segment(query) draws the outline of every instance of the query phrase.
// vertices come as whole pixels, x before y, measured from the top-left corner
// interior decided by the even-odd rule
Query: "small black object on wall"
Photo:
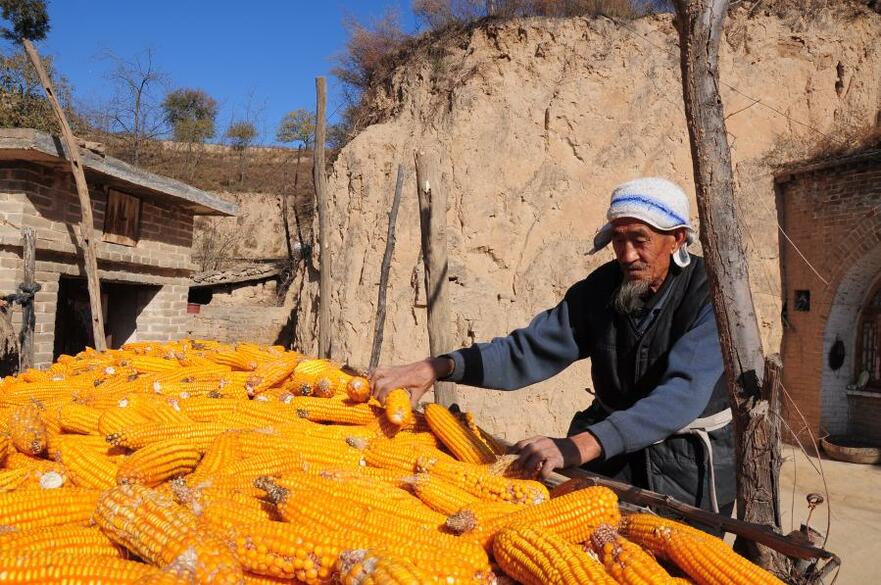
[[[836,335],[836,339],[829,351],[828,360],[829,367],[834,371],[838,370],[843,366],[846,355],[846,350],[843,341]]]

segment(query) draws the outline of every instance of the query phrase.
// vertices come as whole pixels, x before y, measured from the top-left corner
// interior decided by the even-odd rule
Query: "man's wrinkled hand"
[[[398,388],[404,388],[410,392],[412,404],[416,405],[421,397],[431,388],[438,378],[444,377],[450,373],[452,367],[450,358],[428,358],[421,361],[405,365],[392,367],[379,367],[370,374],[371,393],[380,403],[384,404],[386,397],[391,390]]]
[[[548,477],[555,469],[560,469],[580,466],[600,456],[602,452],[600,445],[591,433],[583,433],[572,437],[562,438],[554,438],[538,436],[520,441],[514,446],[519,456],[517,464],[523,471],[540,473],[542,477]]]

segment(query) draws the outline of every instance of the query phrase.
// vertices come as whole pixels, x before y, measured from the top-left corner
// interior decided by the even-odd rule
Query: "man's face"
[[[646,281],[654,292],[663,284],[669,270],[672,252],[685,240],[685,229],[679,229],[672,232],[662,232],[637,219],[621,218],[613,222],[612,242],[616,257],[627,281]]]

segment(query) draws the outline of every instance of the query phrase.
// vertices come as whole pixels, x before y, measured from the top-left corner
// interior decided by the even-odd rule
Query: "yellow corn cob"
[[[357,469],[364,465],[361,451],[348,445],[341,439],[336,440],[336,446],[322,437],[316,437],[305,434],[299,436],[294,440],[287,436],[276,433],[254,432],[252,433],[242,433],[239,439],[239,448],[243,457],[248,457],[274,451],[296,451],[306,462],[311,467],[316,466],[320,469],[336,468]]]
[[[432,403],[425,405],[424,411],[426,419],[433,432],[454,455],[461,461],[470,463],[483,464],[495,462],[496,456],[484,442],[444,406]]]
[[[0,465],[5,462],[7,457],[14,448],[12,444],[10,435],[8,430],[8,426],[4,422],[2,429],[0,429]]]
[[[52,474],[56,474],[63,479],[67,476],[63,465],[57,462],[31,456],[17,452],[13,452],[7,458],[6,465],[7,469],[14,470],[24,469],[27,473],[26,479],[21,487],[34,487],[39,486],[43,477]]]
[[[331,527],[306,521],[293,523],[263,522],[233,527],[229,532],[231,544],[244,569],[250,572],[291,579],[310,585],[333,583],[336,561],[342,551],[351,548],[394,550],[412,560],[414,564],[433,575],[436,583],[481,583],[489,574],[488,560],[484,555],[476,568],[467,552],[471,552],[479,556],[483,551],[470,548],[463,542],[464,556],[450,556],[462,551],[441,546],[426,545],[423,540],[397,541],[390,537],[369,535],[359,530],[338,525]]]
[[[116,475],[117,483],[137,483],[152,487],[170,478],[190,473],[197,465],[201,456],[201,451],[193,446],[193,442],[185,437],[175,437],[149,444],[128,457],[119,465]]]
[[[416,471],[431,473],[484,500],[509,502],[517,504],[538,504],[548,499],[549,495],[546,487],[537,481],[503,477],[491,474],[485,466],[462,462],[449,458],[422,455],[417,458]]]
[[[95,510],[95,520],[99,527],[115,542],[125,547],[140,557],[161,567],[172,565],[177,573],[191,577],[194,583],[239,584],[242,580],[241,568],[224,543],[209,533],[198,529],[196,516],[189,510],[151,489],[137,485],[122,485],[103,493]]]
[[[104,411],[99,419],[98,428],[101,435],[105,437],[123,431],[132,427],[150,422],[143,413],[133,408],[128,407],[128,403],[127,398],[117,402],[122,402],[123,406],[117,406]]]
[[[42,552],[61,553],[75,553],[79,555],[120,557],[124,555],[123,550],[114,543],[100,530],[96,527],[72,525],[63,526],[44,527],[18,531],[7,532],[0,534],[0,556],[24,553]]]
[[[181,425],[195,422],[184,413],[177,409],[165,399],[151,395],[143,395],[130,395],[126,397],[129,407],[143,414],[147,420],[159,423],[174,425]]]
[[[168,372],[176,370],[180,368],[180,363],[175,359],[167,359],[158,357],[144,356],[133,356],[123,361],[122,365],[129,366],[142,373],[151,373]]]
[[[546,585],[552,583],[559,585],[581,585],[585,584],[608,585],[615,585],[615,580],[608,575],[600,564],[579,548],[553,533],[522,525],[518,525],[500,532],[496,538],[493,547],[494,558],[505,573],[524,585]]]
[[[210,423],[167,424],[155,422],[148,422],[132,426],[107,435],[107,441],[115,446],[124,447],[131,449],[139,449],[151,444],[171,438],[185,439],[189,441],[193,447],[202,452],[206,451],[217,436],[229,429],[225,425]]]
[[[508,449],[489,433],[476,424],[473,414],[469,412],[463,413],[465,424],[471,432],[473,436],[477,437],[494,455],[501,456],[507,453]]]
[[[590,542],[592,548],[603,564],[607,572],[619,583],[623,585],[675,585],[675,582],[665,569],[659,565],[651,555],[637,545],[618,534],[615,529],[607,525],[602,525],[595,530],[591,536]]]
[[[480,533],[483,528],[491,526],[491,523],[499,522],[499,518],[508,516],[523,509],[522,505],[493,501],[480,501],[461,508],[448,516],[444,526],[452,533],[458,535],[469,532]]]
[[[398,388],[391,391],[386,398],[385,409],[385,415],[387,420],[398,427],[412,423],[413,418],[409,392],[402,388]]]
[[[183,413],[196,422],[214,422],[220,419],[223,414],[234,413],[242,401],[233,399],[221,398],[199,397],[195,397],[177,401],[178,405]]]
[[[297,396],[288,403],[296,410],[297,416],[315,422],[321,422],[356,425],[366,425],[371,423],[378,417],[373,407],[366,404],[357,404],[312,397],[301,397]]]
[[[255,369],[247,387],[251,396],[257,395],[271,388],[280,384],[286,379],[293,374],[301,358],[296,354],[287,354],[279,358],[269,361],[263,363]]]
[[[299,582],[309,585],[332,583],[334,564],[344,545],[342,540],[334,531],[314,530],[303,524],[294,525],[283,523],[262,521],[245,525],[233,526],[229,531],[230,541],[235,554],[246,571],[258,574],[287,579],[295,579]]]
[[[118,465],[113,459],[97,450],[86,445],[82,442],[69,437],[63,437],[60,444],[58,459],[65,467],[65,471],[73,484],[79,487],[102,489],[114,486]]]
[[[306,466],[306,461],[301,453],[295,450],[289,450],[279,451],[274,449],[270,452],[264,453],[242,459],[219,471],[223,474],[244,477],[275,476],[284,475],[304,470]]]
[[[266,489],[269,499],[276,503],[280,515],[287,522],[298,525],[319,526],[330,532],[344,526],[348,535],[360,534],[373,543],[405,543],[413,549],[432,548],[436,555],[440,553],[453,556],[460,567],[456,574],[481,572],[488,569],[486,554],[480,547],[466,539],[461,539],[421,525],[369,505],[362,505],[343,498],[325,494],[317,494],[308,490],[293,490],[279,486],[270,480],[260,482],[259,487]],[[334,510],[332,515],[327,515],[327,510]]]
[[[217,436],[212,443],[200,461],[194,472],[190,476],[191,482],[197,482],[210,476],[219,473],[241,458],[238,443],[238,433],[234,431],[227,431]]]
[[[451,515],[468,506],[476,503],[480,500],[470,493],[427,473],[420,473],[413,477],[412,481],[413,491],[420,499],[433,509],[445,515]]]
[[[346,384],[346,394],[351,401],[357,403],[367,402],[371,395],[371,388],[369,382],[366,378],[359,376],[355,376]]]
[[[340,556],[336,567],[339,582],[343,585],[432,585],[436,582],[434,575],[420,569],[407,559],[402,557],[397,557],[384,551],[358,549],[343,552]]]
[[[244,585],[291,585],[291,580],[283,578],[256,574],[245,572],[244,575]]]
[[[362,506],[404,519],[427,529],[437,529],[443,526],[447,517],[431,509],[415,498],[404,499],[386,493],[398,489],[388,486],[366,492],[362,486],[347,481],[343,481],[330,477],[300,473],[286,474],[272,483],[277,486],[302,493],[315,493],[318,499],[329,496],[338,501],[350,502],[356,506]],[[265,484],[261,482],[258,487]]]
[[[20,490],[12,492],[0,493],[0,526],[12,527],[22,530],[69,524],[87,524],[90,520],[100,491],[78,488],[65,488],[63,489],[46,489],[36,493],[31,490]]]
[[[0,492],[4,492],[13,491],[23,485],[27,479],[28,475],[31,472],[25,468],[1,470],[0,473]]]
[[[160,570],[144,563],[101,555],[78,554],[74,553],[33,552],[25,554],[7,553],[0,555],[0,573],[3,583],[11,585],[118,585],[147,583],[143,579],[156,575],[163,575]],[[176,580],[167,583],[175,583],[182,585],[182,581]]]
[[[285,386],[287,390],[296,396],[326,398],[338,394],[346,394],[348,384],[354,377],[345,373],[338,366],[327,360],[315,359],[305,359],[298,364],[289,381]]]
[[[533,506],[526,506],[514,513],[489,519],[478,526],[468,534],[489,548],[495,535],[503,528],[514,525],[525,525],[555,533],[571,543],[578,543],[586,541],[597,527],[604,524],[615,526],[620,519],[617,496],[609,489],[597,486],[580,489]]]
[[[54,381],[50,380],[31,383],[18,383],[12,386],[5,391],[2,396],[2,403],[12,405],[23,405],[33,403],[34,401],[41,402],[64,398],[70,395],[73,389],[77,387],[86,388],[84,384],[71,383],[69,380],[64,380]]]
[[[621,522],[621,533],[629,539],[649,551],[672,561],[698,585],[780,585],[784,583],[770,573],[737,554],[721,540],[681,523],[650,514],[633,514],[625,517]]]
[[[40,416],[40,410],[33,404],[24,404],[13,409],[9,418],[9,431],[11,440],[16,449],[23,453],[31,455],[38,455],[46,449],[47,443],[47,433],[45,425]]]
[[[232,351],[227,352],[215,353],[208,356],[206,358],[215,363],[229,366],[235,370],[242,371],[254,371],[258,366],[258,362],[251,357]]]
[[[99,427],[99,421],[102,413],[101,410],[85,405],[74,403],[68,403],[60,408],[59,417],[59,422],[62,430],[69,433],[92,434],[96,435],[100,434]]]
[[[427,461],[447,461],[457,463],[452,457],[438,450],[423,445],[406,442],[401,442],[396,439],[388,439],[378,438],[369,441],[367,446],[363,451],[364,461],[370,466],[387,469],[396,469],[412,475],[421,457],[425,457]]]

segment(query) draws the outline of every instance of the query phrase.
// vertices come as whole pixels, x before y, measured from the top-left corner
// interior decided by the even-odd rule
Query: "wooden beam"
[[[395,246],[395,239],[396,223],[401,201],[405,175],[403,164],[398,164],[396,185],[388,220],[387,236],[384,254],[381,266],[376,315],[373,340],[369,365],[371,371],[377,367],[380,359],[386,313],[387,290],[391,263]]]
[[[19,337],[20,357],[20,366],[21,372],[34,366],[34,343],[35,315],[34,298],[30,302],[23,304],[22,321]],[[28,227],[21,227],[22,247],[23,277],[20,293],[35,293],[39,288],[35,282],[36,248],[36,238],[35,229]]]
[[[330,303],[331,289],[331,258],[328,244],[329,234],[329,203],[327,195],[325,160],[326,126],[326,79],[320,75],[316,80],[316,132],[313,161],[313,177],[319,223],[319,287],[318,328],[318,353],[321,358],[331,358],[331,307]]]
[[[440,182],[440,174],[437,159],[434,153],[419,151],[415,156],[418,195],[420,210],[421,241],[424,265],[428,316],[428,328],[430,352],[433,357],[456,349],[451,332],[452,320],[448,297],[448,267],[446,225],[447,204],[446,193]],[[457,402],[456,385],[450,382],[436,382],[435,387],[435,402],[448,407]]]
[[[711,295],[720,337],[734,425],[737,475],[737,506],[739,518],[749,522],[779,528],[779,496],[775,479],[779,464],[779,446],[769,443],[780,438],[771,432],[770,407],[761,390],[765,366],[761,337],[751,292],[748,266],[734,200],[734,180],[722,102],[719,92],[719,46],[729,0],[675,0],[676,16],[675,22],[679,34],[684,105],[691,146],[700,225],[700,238],[705,256]],[[774,551],[738,538],[737,548],[766,569],[781,575],[789,573],[786,559]]]
[[[81,210],[81,219],[78,229],[74,229],[82,254],[90,304],[91,320],[95,349],[102,351],[106,350],[100,288],[100,282],[98,278],[97,257],[94,239],[94,224],[90,197],[80,153],[79,144],[69,125],[64,112],[55,94],[51,81],[33,44],[27,39],[23,39],[22,43],[27,54],[38,75],[62,130],[62,138],[74,178]]]

